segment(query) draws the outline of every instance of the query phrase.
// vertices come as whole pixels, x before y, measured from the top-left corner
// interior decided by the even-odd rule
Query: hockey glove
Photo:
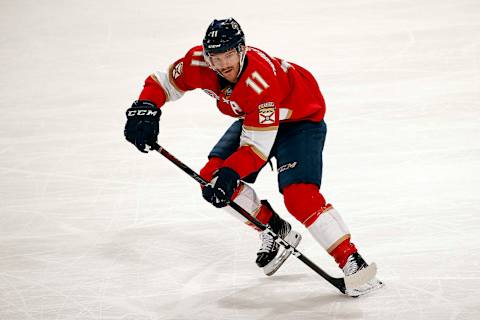
[[[240,181],[240,177],[238,173],[231,169],[227,167],[221,167],[215,175],[211,182],[203,188],[202,193],[204,199],[213,204],[215,207],[219,208],[226,207],[231,198]]]
[[[150,146],[150,150],[153,150],[153,145],[157,143],[157,139],[159,132],[159,119],[162,111],[152,102],[145,100],[136,100],[126,112],[127,120],[124,131],[125,138],[139,149],[142,153],[147,153],[146,145]]]

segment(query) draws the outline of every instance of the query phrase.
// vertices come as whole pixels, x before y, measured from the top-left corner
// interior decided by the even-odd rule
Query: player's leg
[[[262,223],[267,225],[277,234],[291,244],[296,246],[299,242],[301,238],[300,234],[292,230],[290,224],[281,218],[272,208],[269,203],[265,200],[260,201],[254,190],[247,184],[242,181],[231,199],[239,205]],[[242,121],[235,121],[229,128],[217,143],[209,154],[209,160],[200,172],[201,176],[208,181],[212,179],[215,172],[223,166],[223,162],[234,152],[238,149],[242,127]],[[268,233],[261,233],[260,236],[262,243],[260,248],[257,253],[257,257],[256,262],[259,267],[264,268],[265,274],[272,275],[286,258],[282,251],[280,254],[283,260],[281,263],[275,258],[279,251],[279,247]],[[229,207],[225,207],[227,211],[247,224],[255,228],[252,224]],[[258,172],[242,180],[254,183]]]
[[[292,123],[285,126],[281,126],[278,138],[276,154],[277,159],[279,187],[283,194],[286,207],[289,212],[309,230],[313,237],[335,260],[346,275],[354,273],[367,265],[358,252],[357,248],[350,240],[350,231],[336,209],[332,205],[327,204],[319,189],[322,175],[322,155],[326,132],[326,126],[324,122],[316,123],[304,122],[302,123]],[[371,290],[381,285],[380,281],[376,280],[363,290]]]
[[[291,225],[277,214],[266,200],[260,200],[254,190],[247,184],[242,181],[232,197],[232,200],[262,223],[266,225],[280,237],[285,240],[295,248],[301,240],[301,235],[292,229]],[[273,275],[280,267],[289,256],[291,252],[285,250],[278,245],[270,234],[266,232],[260,232],[261,245],[257,253],[256,264],[263,269],[266,275]],[[215,171],[222,166],[223,160],[219,158],[212,158],[199,174],[207,180],[209,176],[213,176],[212,170]],[[235,217],[239,219],[246,224],[256,229],[257,228],[246,219],[228,206],[223,208]]]
[[[258,220],[267,226],[280,237],[293,246],[296,247],[301,240],[301,236],[298,232],[294,231],[289,223],[281,218],[273,209],[267,200],[260,200],[253,189],[247,184],[241,183],[233,197],[234,201]],[[260,238],[262,242],[257,254],[256,262],[257,266],[263,268],[265,275],[272,275],[276,272],[291,253],[278,245],[270,234],[266,232],[260,232]],[[224,208],[234,216],[238,218],[248,225],[256,229],[256,227],[230,207]]]
[[[257,257],[256,262],[259,267],[263,268],[264,273],[269,276],[273,275],[283,264],[291,254],[291,251],[279,246],[274,240],[270,233],[265,231],[260,234],[262,244],[257,253]],[[262,207],[266,208],[273,213],[267,224],[270,228],[274,232],[292,246],[297,247],[303,237],[297,231],[293,230],[291,224],[287,221],[282,219],[272,208],[266,200],[261,200]]]

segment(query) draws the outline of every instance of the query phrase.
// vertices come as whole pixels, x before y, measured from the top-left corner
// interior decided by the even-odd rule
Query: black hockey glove
[[[150,146],[150,150],[153,150],[152,146],[156,144],[159,131],[159,119],[162,111],[152,102],[145,100],[136,100],[126,112],[127,120],[124,131],[125,138],[137,147],[141,152],[146,153],[149,151],[145,149],[146,145]]]
[[[213,204],[215,207],[219,208],[226,207],[239,183],[240,177],[238,173],[231,169],[227,167],[223,167],[218,170],[211,182],[203,188],[202,193],[204,199]]]

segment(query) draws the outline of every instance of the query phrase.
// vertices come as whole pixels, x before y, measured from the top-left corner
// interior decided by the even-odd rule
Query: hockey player
[[[293,246],[297,246],[301,238],[299,233],[293,230],[290,224],[279,216],[265,200],[260,201],[255,192],[247,183],[253,183],[258,173],[272,156],[276,158],[279,190],[283,195],[285,205],[288,211],[307,228],[314,238],[335,260],[346,276],[368,266],[350,239],[349,230],[336,209],[328,203],[320,192],[322,172],[322,154],[326,133],[326,125],[324,121],[325,103],[316,81],[310,72],[298,65],[269,55],[260,49],[246,45],[244,34],[239,25],[233,18],[215,20],[209,25],[202,44],[194,47],[170,66],[167,72],[158,71],[148,76],[139,97],[127,111],[127,122],[125,128],[126,139],[132,143],[142,152],[148,152],[148,147],[156,143],[159,130],[160,109],[166,102],[180,99],[186,91],[201,89],[215,100],[217,108],[226,115],[237,118],[208,155],[208,161],[199,174],[210,182],[202,191],[202,196],[216,207],[225,207],[232,199]],[[281,250],[267,232],[261,234],[262,245],[257,254],[256,263],[268,275],[273,274],[291,253]],[[382,286],[382,282],[375,278],[357,290],[358,295],[366,293]]]

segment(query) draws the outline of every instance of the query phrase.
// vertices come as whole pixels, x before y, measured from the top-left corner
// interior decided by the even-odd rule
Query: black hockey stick
[[[263,224],[236,203],[232,201],[228,205],[232,208],[262,231],[265,230],[271,235],[276,242],[292,253],[292,254],[331,284],[343,293],[347,295],[349,289],[357,288],[375,277],[376,271],[376,265],[373,263],[367,267],[349,276],[342,278],[336,278],[331,276],[315,264],[299,251],[277,235],[269,228]],[[155,144],[153,148],[194,179],[203,186],[209,184],[202,177],[182,162],[159,145]]]

